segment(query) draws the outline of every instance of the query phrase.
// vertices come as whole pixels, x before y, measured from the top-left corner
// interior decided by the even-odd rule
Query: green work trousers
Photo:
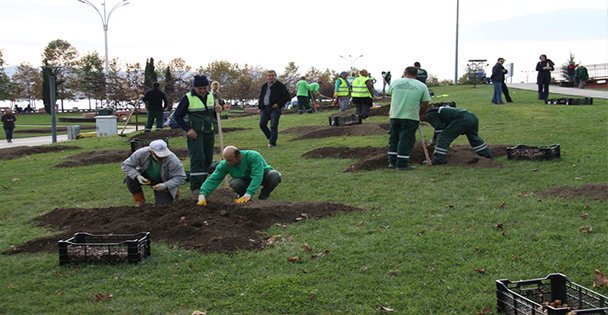
[[[150,132],[155,121],[156,121],[156,130],[162,130],[164,121],[163,120],[163,111],[156,111],[148,110],[147,115],[147,119],[144,132]]]
[[[213,160],[214,140],[214,134],[200,131],[197,131],[197,138],[193,139],[187,138],[188,152],[190,160],[190,189],[199,191],[202,184],[208,175],[208,170]]]
[[[449,123],[446,128],[441,131],[438,136],[434,152],[432,158],[432,164],[445,164],[449,146],[460,134],[465,134],[470,144],[478,155],[488,158],[494,158],[486,143],[478,136],[478,126],[479,122],[477,117],[470,113],[464,113],[461,117]]]
[[[390,124],[388,146],[388,158],[389,164],[393,165],[398,168],[408,167],[411,153],[416,140],[416,132],[419,126],[419,121],[407,119],[400,119],[390,118]]]

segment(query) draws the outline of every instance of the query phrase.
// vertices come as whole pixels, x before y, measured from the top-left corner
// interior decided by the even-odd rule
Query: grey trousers
[[[262,189],[257,199],[263,200],[268,199],[271,193],[278,185],[281,181],[281,175],[278,171],[274,170],[266,170],[264,173],[262,183]],[[244,195],[252,179],[233,178],[230,183],[230,187],[240,196]]]

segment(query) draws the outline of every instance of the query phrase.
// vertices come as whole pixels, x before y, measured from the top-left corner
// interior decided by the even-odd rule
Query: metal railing
[[[607,79],[608,79],[608,63],[602,63],[604,64],[600,64],[584,65],[587,69],[589,76],[590,80]]]

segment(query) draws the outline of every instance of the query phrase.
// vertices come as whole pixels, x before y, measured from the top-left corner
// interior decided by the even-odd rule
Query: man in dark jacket
[[[549,94],[549,86],[551,82],[551,73],[554,69],[554,63],[544,54],[539,57],[540,61],[536,64],[536,71],[538,71],[537,81],[538,87],[538,99],[544,100],[548,98]]]
[[[3,124],[3,129],[4,129],[7,142],[10,143],[12,142],[13,132],[15,125],[16,117],[12,113],[10,109],[7,109],[5,113],[2,115],[1,120]]]
[[[503,58],[498,58],[496,63],[492,69],[492,73],[490,78],[492,82],[494,89],[493,97],[491,102],[494,104],[505,104],[502,100],[502,87],[505,77],[505,73],[506,69],[503,66],[505,59]]]
[[[163,118],[163,111],[169,109],[169,104],[167,99],[165,93],[160,90],[160,84],[157,82],[155,82],[152,89],[147,92],[146,93],[142,100],[146,104],[147,114],[147,120],[144,132],[150,132],[155,120],[156,120],[156,130],[162,130],[164,121]]]
[[[258,102],[258,107],[260,110],[260,119],[259,124],[260,128],[268,140],[268,147],[271,148],[277,145],[279,121],[283,105],[291,99],[290,95],[285,85],[276,79],[278,74],[273,70],[267,70],[267,82],[262,86]],[[270,120],[270,130],[268,127],[268,123]]]

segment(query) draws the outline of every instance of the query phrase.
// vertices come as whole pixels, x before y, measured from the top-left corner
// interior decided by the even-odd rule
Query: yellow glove
[[[338,97],[337,92],[334,92],[333,95],[334,98],[337,98]]]
[[[200,195],[199,194],[198,199],[197,205],[200,206],[205,206],[207,205],[207,201],[205,195]]]
[[[247,202],[251,199],[251,196],[248,194],[246,194],[241,197],[237,199],[234,200],[234,203],[237,204],[243,204]]]

